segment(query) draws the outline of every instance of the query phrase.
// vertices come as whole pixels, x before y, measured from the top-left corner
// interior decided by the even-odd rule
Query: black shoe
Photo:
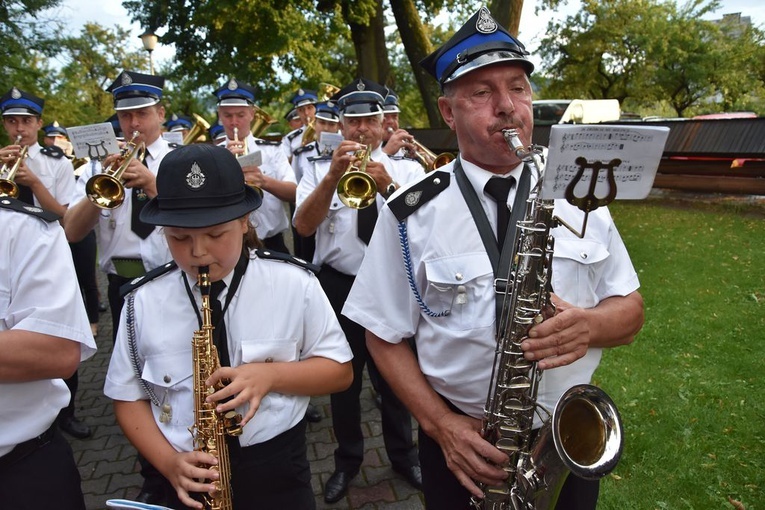
[[[423,489],[422,488],[422,480],[421,469],[419,465],[414,465],[404,468],[398,468],[394,467],[393,470],[399,474],[413,487],[419,490]]]
[[[79,439],[86,439],[92,435],[92,431],[90,427],[73,416],[68,416],[63,418],[59,422],[59,426],[63,431],[72,436]]]
[[[348,489],[348,485],[355,475],[341,471],[335,471],[328,480],[324,489],[324,501],[328,503],[334,503],[340,500],[346,493]]]
[[[317,407],[310,403],[309,402],[305,416],[308,422],[315,423],[319,423],[322,419],[322,414]]]
[[[99,303],[98,308],[99,312],[104,312],[108,310],[108,306],[104,303]]]
[[[159,490],[156,491],[143,488],[134,501],[143,503],[158,505],[165,503],[163,491]]]

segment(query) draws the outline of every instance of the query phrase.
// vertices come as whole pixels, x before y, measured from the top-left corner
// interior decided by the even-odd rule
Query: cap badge
[[[423,191],[414,191],[406,194],[404,200],[406,205],[410,207],[415,207],[419,202]]]
[[[234,91],[232,90],[236,90],[238,87],[238,83],[233,78],[229,81],[228,85],[228,89]]]
[[[124,86],[132,84],[132,78],[125,72],[123,72],[121,78],[121,84]]]
[[[494,33],[497,30],[498,26],[494,19],[492,18],[490,12],[485,6],[480,9],[478,18],[476,22],[476,29],[479,33],[486,34]]]
[[[60,127],[59,123],[56,121],[54,121],[52,125],[54,126],[52,127]]]
[[[299,89],[297,92],[298,97],[299,96],[301,96],[305,95],[305,91],[303,89]]]
[[[197,162],[194,162],[189,173],[187,174],[186,179],[187,185],[192,189],[196,190],[200,188],[204,185],[206,180],[206,176],[202,172]]]
[[[332,101],[327,101],[326,104],[327,107],[330,108],[334,108],[335,105],[334,104]]]
[[[177,114],[172,114],[171,119],[173,121],[177,121],[179,120]]]
[[[11,93],[11,97],[14,99],[20,99],[22,96],[19,90],[15,87],[14,86]]]
[[[365,90],[365,85],[360,79],[357,85],[357,89],[358,91],[362,91]]]

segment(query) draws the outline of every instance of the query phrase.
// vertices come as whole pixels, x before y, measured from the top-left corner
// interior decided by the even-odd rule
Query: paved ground
[[[97,340],[99,351],[95,356],[82,364],[79,370],[79,389],[76,402],[78,416],[94,429],[93,437],[85,440],[69,438],[82,476],[82,486],[88,510],[106,510],[105,500],[113,498],[134,498],[139,492],[142,479],[138,471],[134,449],[124,437],[115,421],[110,400],[103,395],[103,383],[111,352],[111,321],[109,312],[101,313],[100,330]],[[325,418],[318,424],[309,424],[308,441],[308,454],[313,475],[312,481],[318,509],[330,509],[399,510],[424,508],[421,493],[413,488],[391,469],[383,445],[379,413],[374,404],[370,384],[366,378],[362,395],[363,422],[365,433],[365,457],[360,473],[352,482],[347,496],[338,503],[330,505],[323,502],[322,487],[334,469],[333,452],[336,446],[329,416],[329,397],[312,398],[312,402],[319,406]]]

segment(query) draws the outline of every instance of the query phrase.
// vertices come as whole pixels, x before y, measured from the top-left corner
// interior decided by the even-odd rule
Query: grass
[[[625,432],[625,450],[617,469],[603,480],[599,509],[734,509],[729,497],[748,510],[765,509],[765,404],[763,368],[765,361],[765,218],[756,207],[706,204],[672,207],[665,201],[618,202],[610,207],[638,272],[646,309],[646,324],[632,345],[607,351],[594,380],[612,396],[621,411]]]

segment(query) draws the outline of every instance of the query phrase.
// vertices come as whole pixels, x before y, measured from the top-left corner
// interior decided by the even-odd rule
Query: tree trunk
[[[353,2],[349,0],[342,3],[343,16],[351,31],[351,37],[358,63],[357,76],[372,80],[384,84],[390,77],[390,67],[384,32],[384,20],[381,0],[377,0],[375,14],[366,25],[350,21],[349,13],[353,6]]]
[[[523,0],[492,0],[489,5],[489,9],[496,21],[515,37],[518,35],[521,15],[523,4]]]
[[[389,0],[404,48],[412,69],[415,80],[420,91],[428,118],[431,127],[441,127],[445,126],[438,107],[437,102],[440,92],[438,82],[420,66],[419,62],[434,50],[427,37],[417,9],[413,0]]]

